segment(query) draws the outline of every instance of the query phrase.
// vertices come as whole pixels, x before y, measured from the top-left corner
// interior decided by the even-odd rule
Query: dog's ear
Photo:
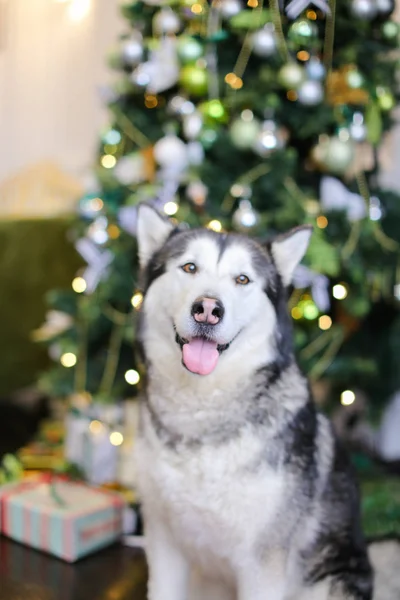
[[[303,225],[295,228],[282,235],[277,236],[270,244],[270,250],[279,273],[285,286],[290,285],[295,269],[302,259],[307,249],[312,232],[312,225]]]
[[[144,268],[155,252],[160,249],[174,228],[173,224],[168,220],[157,212],[154,208],[146,204],[142,204],[138,206],[137,229],[138,250],[140,267]]]

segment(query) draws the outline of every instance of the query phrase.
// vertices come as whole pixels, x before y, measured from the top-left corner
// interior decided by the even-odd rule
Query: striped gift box
[[[52,493],[51,485],[45,481],[26,480],[0,489],[0,531],[5,535],[28,546],[50,553],[69,562],[73,562],[116,541],[122,535],[122,519],[125,502],[118,494],[82,484],[60,480],[54,483],[56,494]]]

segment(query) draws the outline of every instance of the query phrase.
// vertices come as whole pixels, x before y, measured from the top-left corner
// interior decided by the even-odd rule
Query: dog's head
[[[215,371],[240,369],[244,361],[256,368],[272,363],[282,364],[292,357],[290,322],[286,306],[286,288],[290,283],[294,270],[305,253],[311,233],[311,226],[298,227],[262,246],[253,240],[241,235],[216,233],[207,229],[179,230],[148,205],[140,205],[137,228],[140,266],[142,270],[144,294],[142,340],[148,360],[170,372],[184,369],[195,374],[206,376]]]

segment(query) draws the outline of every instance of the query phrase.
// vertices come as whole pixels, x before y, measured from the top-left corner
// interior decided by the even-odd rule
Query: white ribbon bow
[[[295,19],[311,4],[315,5],[318,8],[325,14],[332,14],[328,2],[325,0],[313,0],[311,3],[310,0],[291,0],[286,8],[286,12],[287,16],[291,19]]]
[[[107,270],[113,259],[113,255],[111,251],[107,250],[100,250],[93,242],[86,238],[80,238],[75,244],[76,249],[83,258],[87,262],[88,266],[85,270],[83,277],[86,283],[86,292],[90,294],[96,289],[101,279],[105,277]]]
[[[322,178],[320,186],[320,196],[321,204],[325,211],[336,211],[338,210],[345,211],[349,220],[353,222],[358,221],[366,217],[367,213],[367,207],[363,198],[359,195],[349,191],[341,181],[335,178],[328,176]]]
[[[330,309],[329,283],[329,279],[324,275],[315,272],[304,265],[298,265],[293,276],[293,284],[296,289],[303,289],[309,287],[311,288],[312,295],[315,303],[321,312],[324,312]]]

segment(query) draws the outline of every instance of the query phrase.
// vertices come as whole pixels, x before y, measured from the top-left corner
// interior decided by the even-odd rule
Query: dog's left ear
[[[138,250],[140,267],[144,268],[155,252],[160,249],[174,228],[173,224],[168,220],[158,213],[155,209],[150,206],[142,203],[138,208],[137,227]]]
[[[312,232],[312,225],[303,225],[295,228],[286,233],[276,237],[271,243],[270,248],[272,255],[283,282],[285,286],[290,285],[295,269],[302,259],[307,249]]]

